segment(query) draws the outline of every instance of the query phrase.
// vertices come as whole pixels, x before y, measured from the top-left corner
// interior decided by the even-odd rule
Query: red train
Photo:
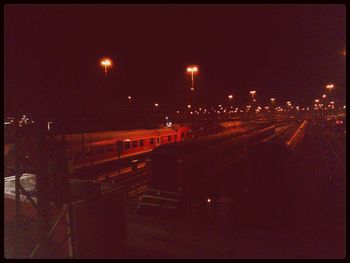
[[[190,127],[177,125],[172,128],[168,128],[145,130],[108,131],[104,132],[94,132],[82,134],[71,134],[65,136],[66,149],[67,155],[68,169],[71,174],[77,169],[115,160],[133,156],[149,152],[157,146],[176,142],[186,140],[192,137]],[[56,137],[57,141],[62,141],[62,137]]]
[[[186,140],[194,137],[198,137],[242,128],[242,127],[248,124],[240,121],[231,121],[212,124],[205,123],[201,125],[183,124],[174,124],[172,128],[127,130],[123,130],[99,132],[93,132],[74,134],[68,134],[64,136],[66,147],[66,153],[68,165],[68,170],[70,174],[74,174],[76,170],[83,167],[87,168],[102,163],[106,163],[114,160],[123,159],[141,154],[148,153],[158,146],[175,142]],[[56,136],[54,141],[62,143],[64,138],[61,136]],[[7,150],[5,146],[5,156]]]

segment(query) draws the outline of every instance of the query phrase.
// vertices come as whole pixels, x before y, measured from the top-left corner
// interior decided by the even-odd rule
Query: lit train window
[[[172,141],[171,140],[171,135],[168,135],[168,142]]]
[[[154,138],[151,138],[150,140],[150,144],[153,145],[154,143]]]
[[[130,149],[130,142],[124,142],[124,149]]]
[[[140,140],[140,144],[139,142],[140,146],[144,146],[144,140]]]
[[[137,141],[133,141],[132,144],[133,149],[134,148],[137,147]]]

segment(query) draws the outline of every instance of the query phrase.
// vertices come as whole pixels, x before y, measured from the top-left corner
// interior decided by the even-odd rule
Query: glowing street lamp
[[[326,87],[327,90],[328,88],[329,92],[330,98],[331,96],[331,91],[334,87],[334,84],[327,84]]]
[[[233,95],[228,95],[228,99],[231,100],[233,99]]]
[[[130,96],[128,96],[128,100],[131,101],[132,97]]]
[[[334,84],[327,84],[326,87],[328,89],[333,89],[334,88]]]
[[[103,58],[103,60],[102,58],[100,62],[101,66],[105,67],[104,68],[105,76],[107,76],[108,72],[108,68],[111,67],[112,67],[112,63],[111,59],[107,58]]]
[[[255,97],[256,91],[254,90],[252,91],[250,91],[250,92],[251,95],[254,103],[256,101]]]
[[[190,73],[191,73],[191,83],[192,81],[191,91],[194,91],[194,73],[198,72],[198,67],[196,66],[190,66],[188,67],[187,68],[187,72]]]
[[[275,98],[270,98],[271,104],[272,106],[272,108],[275,102]]]
[[[156,103],[153,105],[157,108],[159,105],[160,104]]]
[[[315,103],[318,103],[319,101],[319,99],[315,99]]]
[[[190,109],[191,107],[191,105],[187,105],[187,108]]]
[[[323,93],[322,98],[326,98],[327,97],[325,93],[324,95]]]

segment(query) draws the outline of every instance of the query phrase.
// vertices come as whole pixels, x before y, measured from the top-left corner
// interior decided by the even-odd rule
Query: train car
[[[146,130],[107,131],[105,132],[93,132],[81,134],[73,134],[55,137],[56,141],[64,142],[66,146],[66,150],[69,174],[73,174],[75,170],[83,167],[87,167],[102,163],[133,156],[146,153],[151,151],[158,146],[185,140],[191,138],[190,128],[185,126],[179,126],[173,129],[169,128]]]

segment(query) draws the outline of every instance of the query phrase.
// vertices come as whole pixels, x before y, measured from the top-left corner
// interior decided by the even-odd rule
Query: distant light
[[[12,123],[11,122],[6,122],[3,124],[7,125]]]
[[[128,96],[128,99],[131,100],[132,99],[131,96]]]
[[[154,106],[157,107],[160,105],[157,103],[155,103]]]
[[[188,67],[187,68],[187,72],[197,72],[198,71],[198,67],[196,66],[190,66]]]
[[[187,105],[187,108],[190,109],[191,107],[191,105]]]
[[[50,125],[52,124],[52,122],[48,122],[47,125],[49,131],[51,127]]]
[[[233,97],[233,95],[228,95],[228,99],[229,97],[230,101]]]
[[[275,98],[270,98],[270,101],[273,102],[275,101]]]
[[[218,105],[218,107],[222,107],[222,105]]]
[[[192,115],[193,113],[191,110],[190,114]]]
[[[334,84],[327,84],[326,87],[327,89],[331,89],[334,88]]]
[[[319,101],[319,99],[315,99],[315,102],[318,103]]]
[[[178,114],[181,112],[177,111],[175,112]]]
[[[322,98],[326,98],[326,94],[324,94],[323,93]]]
[[[106,58],[106,59],[101,60],[101,65],[106,66],[111,66],[112,63],[110,59]]]
[[[346,105],[344,105],[343,107],[345,110],[346,106]]]
[[[209,199],[208,197],[207,202],[210,203],[211,201],[210,197]]]
[[[330,104],[334,104],[334,101],[331,101]]]

